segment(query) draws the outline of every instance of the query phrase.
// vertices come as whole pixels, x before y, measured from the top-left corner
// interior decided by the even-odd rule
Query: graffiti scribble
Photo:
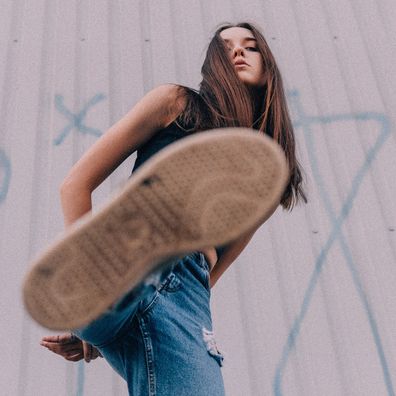
[[[83,124],[84,119],[86,116],[89,108],[93,106],[105,98],[105,95],[101,94],[97,94],[91,99],[88,102],[78,114],[74,114],[66,108],[63,102],[63,96],[59,95],[55,95],[55,105],[58,110],[69,120],[69,124],[64,128],[54,140],[54,145],[60,145],[65,139],[72,129],[76,129],[82,133],[87,134],[91,134],[98,137],[103,133],[97,129],[88,127]]]

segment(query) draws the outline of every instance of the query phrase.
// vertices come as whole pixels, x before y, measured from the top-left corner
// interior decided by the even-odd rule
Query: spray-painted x
[[[393,396],[395,395],[388,366],[377,325],[348,244],[342,232],[342,226],[349,214],[361,184],[375,157],[390,135],[391,127],[389,119],[382,114],[372,112],[353,114],[343,114],[325,117],[308,117],[303,110],[297,90],[290,93],[291,101],[298,117],[295,127],[301,127],[303,130],[311,168],[327,213],[331,222],[331,231],[315,262],[315,267],[308,284],[299,313],[295,319],[290,331],[274,376],[273,385],[274,394],[278,396],[282,394],[281,385],[283,373],[290,353],[294,347],[304,318],[311,302],[313,293],[329,252],[336,239],[340,244],[341,250],[352,276],[353,282],[368,320],[379,358],[388,395]],[[381,127],[380,133],[372,147],[368,150],[363,163],[353,178],[351,188],[342,206],[340,214],[336,216],[319,171],[318,161],[316,157],[311,125],[318,124],[326,124],[350,120],[361,121],[377,121]]]
[[[66,137],[73,128],[77,128],[80,132],[84,133],[88,133],[98,137],[103,133],[100,130],[83,125],[83,121],[86,116],[88,109],[106,97],[102,94],[98,94],[88,101],[88,102],[78,114],[74,114],[66,108],[63,102],[63,96],[59,95],[55,95],[55,106],[70,122],[61,132],[58,137],[54,139],[54,144],[59,145],[63,142]]]

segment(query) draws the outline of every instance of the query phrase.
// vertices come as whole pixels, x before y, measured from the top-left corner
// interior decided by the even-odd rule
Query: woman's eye
[[[247,47],[246,49],[250,51],[256,51],[259,50],[255,47]]]

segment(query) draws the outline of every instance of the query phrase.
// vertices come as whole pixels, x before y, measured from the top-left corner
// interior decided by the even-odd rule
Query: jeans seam
[[[147,371],[148,387],[148,396],[156,396],[156,381],[154,368],[154,364],[153,347],[149,331],[147,329],[146,323],[144,318],[137,314],[140,329],[143,340],[144,347],[145,351],[145,355]]]

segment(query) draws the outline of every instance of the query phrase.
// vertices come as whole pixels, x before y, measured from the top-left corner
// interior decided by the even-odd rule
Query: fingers
[[[98,349],[97,349],[90,344],[86,342],[81,340],[77,337],[70,333],[65,333],[67,334],[44,336],[40,342],[40,345],[70,361],[78,361],[84,359],[88,363],[92,360],[102,356]]]
[[[74,335],[70,333],[67,333],[59,335],[54,335],[46,336],[42,338],[42,342],[46,342],[63,344],[72,343],[78,343],[82,340],[80,340]]]
[[[82,342],[83,348],[84,360],[88,363],[91,361],[92,357],[93,349],[92,345],[84,341]]]
[[[76,362],[82,360],[84,357],[82,352],[78,352],[80,353],[73,354],[75,355],[65,356],[65,359],[69,361]]]
[[[63,357],[67,360],[70,360],[75,361],[80,360],[84,357],[83,354],[82,348],[68,348],[62,347],[56,344],[52,345],[50,345],[47,349],[54,353],[55,353]]]
[[[92,356],[91,360],[95,359],[99,357],[103,358],[101,357],[103,357],[99,350],[94,347],[93,348]]]
[[[64,334],[47,336],[43,337],[40,343],[43,347],[45,347],[52,352],[57,354],[63,357],[67,360],[76,361],[80,360],[84,357],[83,352],[82,343],[80,339],[70,333],[66,333]]]
[[[82,350],[82,346],[80,345],[62,345],[55,343],[46,343],[41,345],[45,347],[49,350],[55,353],[62,355],[64,355],[72,353],[83,352]]]
[[[67,343],[42,341],[41,340],[40,345],[54,351],[62,351],[60,350],[68,351],[72,349],[77,349],[82,350],[82,344],[80,340],[79,342]]]
[[[41,345],[45,347],[49,350],[55,353],[60,354],[64,354],[74,352],[82,352],[82,346],[80,345],[62,345],[55,343],[42,343]]]
[[[90,344],[83,341],[82,343],[83,343],[84,358],[87,363],[91,362],[90,361],[95,359],[99,357],[103,357],[99,350]]]

